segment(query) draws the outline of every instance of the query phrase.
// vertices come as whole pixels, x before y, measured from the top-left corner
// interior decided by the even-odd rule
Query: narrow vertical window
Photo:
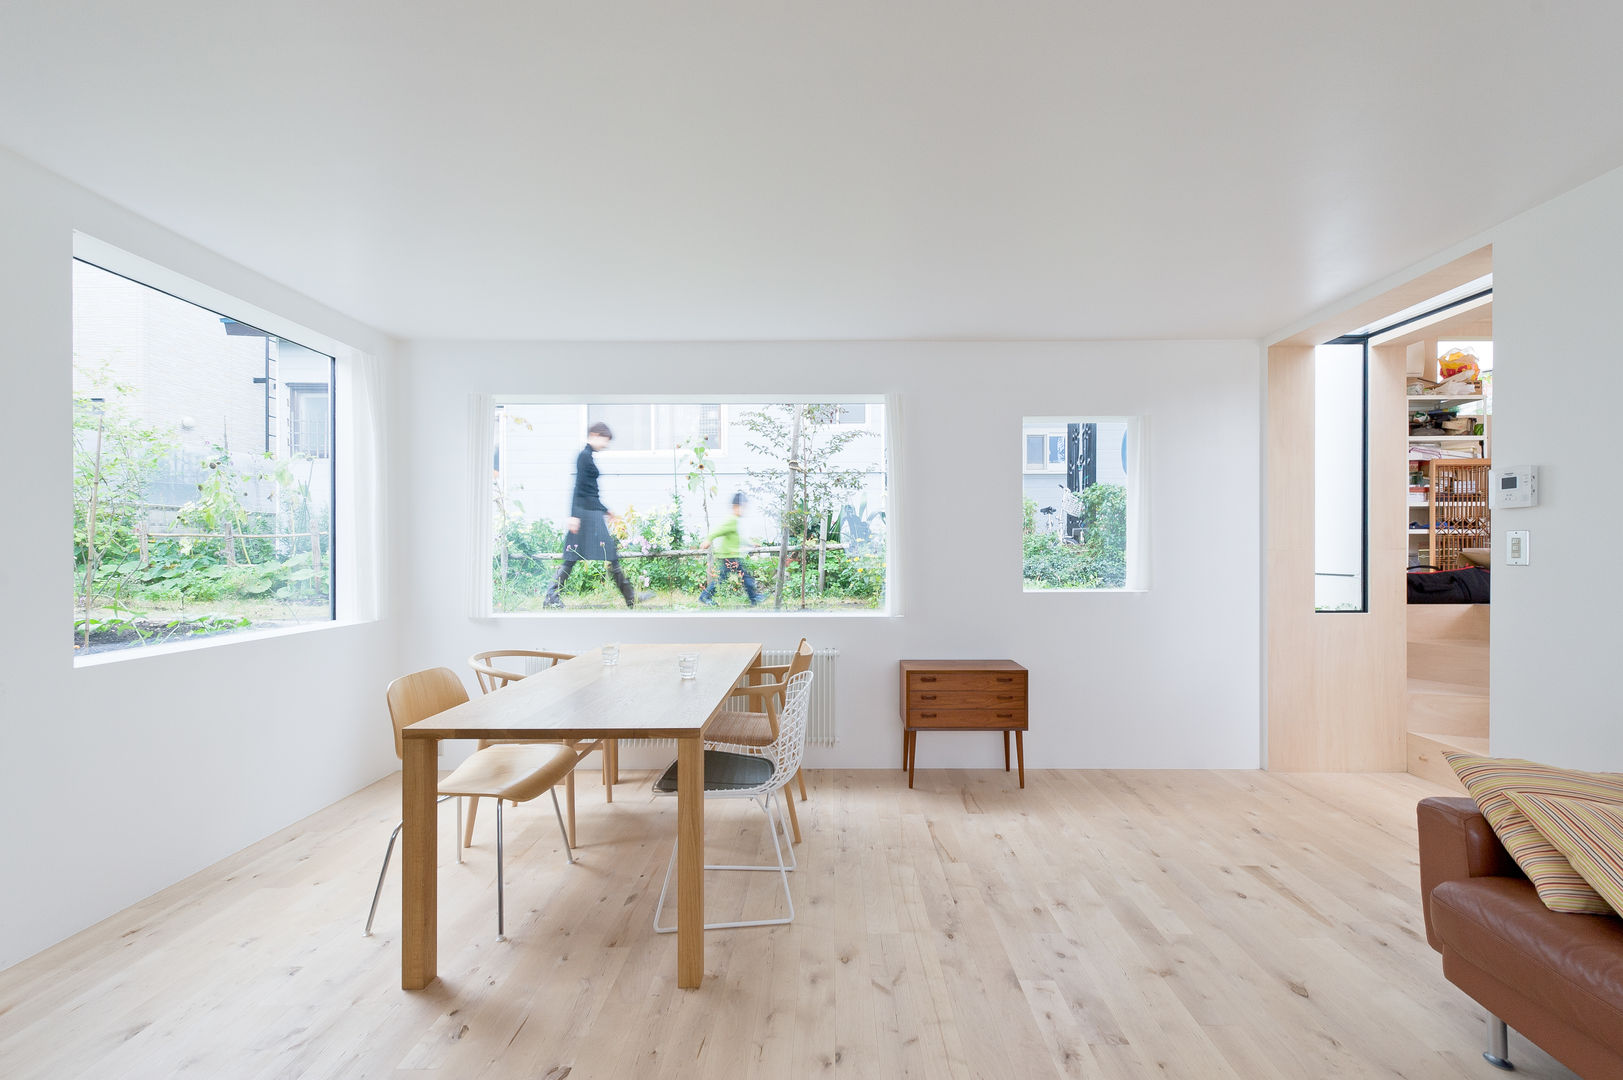
[[[1362,340],[1355,342],[1334,342],[1318,346],[1315,357],[1314,463],[1315,555],[1315,610],[1322,612],[1362,612],[1367,610],[1367,346]]]

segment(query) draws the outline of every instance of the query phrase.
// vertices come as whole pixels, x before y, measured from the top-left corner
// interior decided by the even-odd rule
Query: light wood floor
[[[1316,1080],[1329,1077],[1497,1078],[1479,1056],[1485,1033],[1480,1011],[1442,978],[1418,912],[1414,802],[1437,789],[1409,775],[1030,771],[1025,792],[1001,772],[921,771],[911,792],[898,771],[810,773],[792,927],[710,932],[704,990],[675,989],[674,939],[650,931],[675,810],[628,783],[607,806],[586,768],[581,771],[580,865],[565,865],[548,802],[525,805],[509,817],[508,942],[494,941],[493,815],[480,813],[478,845],[458,867],[451,846],[454,813],[443,808],[439,984],[412,995],[398,989],[399,867],[392,869],[374,938],[360,933],[383,844],[398,814],[397,778],[384,781],[0,975],[0,1074],[9,1080],[194,1076],[214,1078],[436,1076],[538,1080],[676,1077],[1176,1077],[1197,1080]],[[772,914],[776,875],[708,875],[712,918]],[[761,853],[760,811],[713,804],[706,811],[712,861]],[[1511,1048],[1524,1077],[1572,1077],[1516,1035]]]

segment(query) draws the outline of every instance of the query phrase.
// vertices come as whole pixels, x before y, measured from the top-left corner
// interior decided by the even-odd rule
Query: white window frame
[[[899,434],[902,430],[901,401],[897,395],[867,393],[855,394],[698,395],[691,394],[606,395],[514,393],[484,393],[470,396],[472,431],[489,432],[470,444],[471,471],[478,485],[487,482],[491,453],[496,445],[497,425],[480,419],[488,413],[494,419],[496,409],[518,405],[577,405],[579,438],[584,444],[588,404],[721,404],[723,447],[709,452],[721,457],[734,410],[741,405],[822,403],[863,404],[869,406],[862,425],[881,435],[885,465],[866,472],[885,476],[887,548],[884,605],[873,609],[781,612],[816,619],[844,619],[899,618],[903,614],[900,569],[903,560],[902,525],[898,518],[903,469]],[[475,587],[470,614],[475,618],[524,619],[601,619],[607,614],[601,610],[497,612],[493,611],[495,588],[490,578],[492,529],[479,523],[492,517],[483,497],[471,499],[475,540],[473,558],[468,567]],[[760,618],[770,614],[757,609],[734,612],[648,611],[614,613],[616,618],[689,619]],[[670,459],[672,451],[620,451],[622,461]],[[872,405],[882,405],[883,425],[876,423]],[[510,461],[504,439],[501,448],[503,462]]]
[[[1022,435],[1056,430],[1063,438],[1070,423],[1125,423],[1127,431],[1127,494],[1126,581],[1122,587],[1034,589],[1024,587],[1022,577],[1022,591],[1027,595],[1067,595],[1136,593],[1149,591],[1151,578],[1149,523],[1150,489],[1149,416],[1145,414],[1110,414],[1080,411],[1071,415],[1022,416]],[[1026,468],[1024,441],[1022,437],[1020,448],[1023,473],[1065,472],[1066,466],[1062,461],[1057,470]]]
[[[1066,472],[1066,462],[1063,455],[1057,464],[1053,461],[1052,440],[1056,438],[1060,439],[1062,452],[1066,431],[1063,426],[1056,430],[1046,427],[1039,430],[1026,430],[1023,424],[1021,453],[1023,472],[1027,474],[1034,474],[1062,473]],[[1041,437],[1043,441],[1043,462],[1034,465],[1025,460],[1025,438]]]

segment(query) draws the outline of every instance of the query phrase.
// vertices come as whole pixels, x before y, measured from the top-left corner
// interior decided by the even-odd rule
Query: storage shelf
[[[1411,402],[1424,402],[1434,404],[1441,407],[1452,407],[1490,400],[1486,395],[1479,394],[1477,395],[1460,395],[1452,396],[1430,395],[1408,395],[1406,401]]]
[[[1411,435],[1407,437],[1410,443],[1421,442],[1445,442],[1486,441],[1487,435],[1461,434],[1457,435],[1445,434],[1443,435]]]

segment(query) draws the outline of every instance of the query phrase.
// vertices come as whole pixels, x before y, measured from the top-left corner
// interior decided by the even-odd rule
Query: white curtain
[[[1147,590],[1150,586],[1150,548],[1148,527],[1150,498],[1149,433],[1149,418],[1145,416],[1128,417],[1127,434],[1127,488],[1126,557],[1127,573],[1125,587],[1130,590]]]
[[[473,538],[468,563],[471,617],[490,618],[493,614],[493,473],[495,453],[495,404],[492,394],[470,395],[468,406],[469,435],[468,439],[469,455],[467,467],[469,535]]]
[[[888,393],[885,400],[885,425],[887,460],[886,542],[887,572],[886,584],[889,614],[897,617],[903,615],[903,590],[901,584],[901,571],[905,565],[902,541],[905,517],[901,509],[905,489],[903,484],[904,428],[902,397],[896,393]]]
[[[384,540],[388,510],[384,463],[388,457],[385,401],[387,390],[385,369],[377,356],[346,349],[335,358],[335,402],[341,418],[336,435],[340,488],[335,497],[335,560],[338,612],[341,619],[363,621],[386,617],[389,546]]]

